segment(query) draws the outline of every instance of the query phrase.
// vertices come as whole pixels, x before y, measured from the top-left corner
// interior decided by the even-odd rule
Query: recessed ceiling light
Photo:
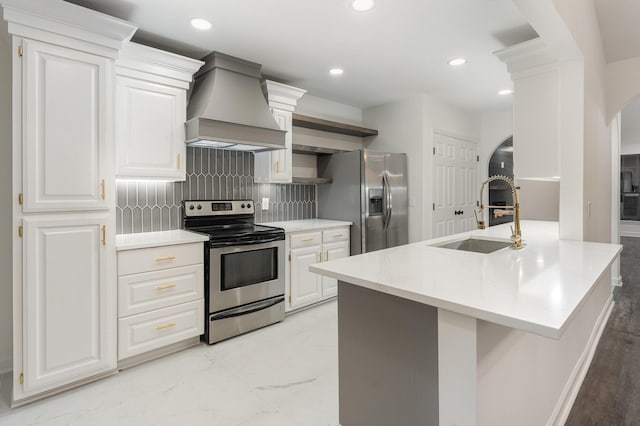
[[[513,93],[513,89],[503,89],[501,90],[497,93],[501,96],[511,95]]]
[[[355,11],[362,12],[367,11],[372,9],[374,5],[374,1],[372,0],[354,0],[351,2],[351,6]]]
[[[203,18],[192,18],[190,22],[193,27],[199,30],[207,30],[211,28],[212,24],[207,20]]]
[[[455,67],[463,65],[467,63],[467,60],[464,58],[459,57],[461,58],[454,58],[449,60],[448,63],[451,66]]]
[[[344,72],[345,71],[341,68],[337,67],[330,69],[329,72],[332,76],[339,76],[343,74]]]

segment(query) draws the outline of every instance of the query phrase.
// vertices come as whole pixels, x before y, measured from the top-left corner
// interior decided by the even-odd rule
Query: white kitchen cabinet
[[[322,251],[322,245],[315,245],[315,246],[293,249],[290,250],[291,286],[289,304],[292,309],[304,306],[317,301],[322,297],[322,276],[308,271],[308,266],[320,262]]]
[[[184,122],[186,121],[186,93],[192,78],[193,73],[201,67],[202,62],[134,43],[129,43],[124,47],[120,57],[116,62],[116,147],[117,153],[116,178],[137,178],[181,181],[185,180],[185,160],[186,152]]]
[[[337,280],[321,276],[308,270],[309,265],[350,256],[350,232],[349,227],[337,227],[319,228],[310,231],[292,232],[286,232],[286,246],[290,255],[288,259],[286,284],[287,302],[285,306],[286,311],[294,310],[333,297],[337,295]]]
[[[116,368],[117,321],[115,275],[114,156],[114,62],[122,43],[129,40],[135,30],[132,24],[65,2],[3,0],[2,7],[12,41],[12,224],[16,228],[12,242],[13,277],[13,405],[19,405],[114,372]]]
[[[154,247],[118,251],[118,361],[125,360],[128,364],[132,357],[151,353],[155,356],[176,350],[166,349],[185,340],[199,336],[204,333],[204,281],[203,242],[183,244],[171,244]]]
[[[97,55],[24,38],[21,43],[23,55],[21,64],[23,77],[22,82],[23,103],[22,116],[24,169],[23,174],[24,196],[23,212],[52,211],[68,211],[106,209],[111,200],[112,180],[107,169],[112,158],[109,154],[109,127],[112,83],[110,60]]]
[[[109,218],[108,214],[24,217],[23,222],[23,253],[24,271],[22,324],[24,330],[23,355],[23,397],[42,392],[116,368],[115,350],[116,338],[115,319],[116,315],[115,288],[112,284],[114,266],[109,255],[114,248],[113,240],[107,240],[105,231]]]
[[[254,164],[254,180],[258,183],[291,183],[292,179],[292,114],[298,101],[306,91],[301,89],[268,80],[265,80],[264,85],[270,109],[280,129],[286,131],[285,140],[286,149],[275,150],[264,152],[256,152]]]
[[[327,244],[323,244],[323,261],[330,261],[350,256],[350,246],[349,241],[342,241]],[[337,279],[326,277],[322,277],[322,297],[325,298],[337,295]]]

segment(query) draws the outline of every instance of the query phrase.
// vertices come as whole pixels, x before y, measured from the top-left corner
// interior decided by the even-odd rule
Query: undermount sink
[[[471,237],[465,239],[447,242],[433,245],[435,247],[457,250],[488,254],[513,245],[512,241],[505,241],[484,239],[480,238]]]

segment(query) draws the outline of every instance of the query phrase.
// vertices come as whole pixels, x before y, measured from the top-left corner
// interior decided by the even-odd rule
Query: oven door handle
[[[276,297],[276,298],[254,303],[247,305],[227,310],[221,313],[210,316],[210,321],[217,320],[239,316],[248,314],[263,310],[278,304],[284,302],[284,297]]]
[[[272,242],[284,240],[283,236],[274,236],[264,239],[237,240],[232,241],[216,242],[211,242],[210,247],[212,248],[232,246],[245,245],[259,244]]]

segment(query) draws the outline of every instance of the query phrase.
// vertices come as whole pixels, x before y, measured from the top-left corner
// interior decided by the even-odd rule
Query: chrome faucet
[[[514,218],[514,226],[511,226],[511,239],[514,244],[513,248],[518,249],[522,248],[522,244],[520,220],[519,199],[518,200],[517,188],[512,179],[503,175],[495,175],[487,179],[481,184],[479,210],[474,212],[478,228],[479,229],[486,229],[486,224],[483,218],[483,208],[495,208],[500,209],[498,215],[501,216],[509,214],[513,214]],[[503,206],[483,205],[483,191],[486,184],[497,180],[504,181],[509,185],[512,193],[513,201],[513,206]]]

